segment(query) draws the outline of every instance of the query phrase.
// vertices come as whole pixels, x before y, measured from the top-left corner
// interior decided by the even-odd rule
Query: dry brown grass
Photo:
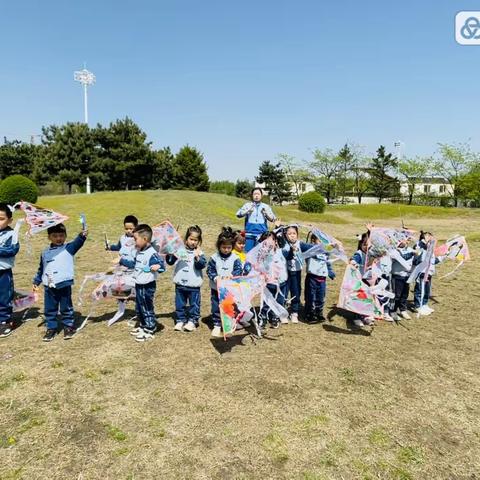
[[[151,343],[137,344],[129,337],[126,321],[109,328],[101,321],[91,323],[73,340],[65,343],[60,336],[48,345],[41,341],[40,317],[33,318],[0,343],[0,479],[317,479],[480,479],[480,436],[478,318],[480,303],[478,269],[480,217],[472,214],[466,223],[464,218],[413,219],[408,225],[417,228],[427,224],[442,239],[455,232],[472,234],[472,260],[456,276],[442,281],[434,278],[434,315],[396,325],[380,324],[369,337],[352,333],[339,315],[326,325],[291,325],[269,332],[268,337],[255,342],[241,333],[227,343],[211,340],[207,326],[192,334],[173,332],[173,289],[168,272],[158,282],[156,309],[163,329]],[[107,266],[110,258],[101,249],[104,228],[113,240],[120,232],[122,216],[132,210],[153,223],[167,216],[184,227],[193,222],[205,227],[204,249],[210,254],[218,226],[232,220],[228,202],[234,211],[238,202],[228,199],[220,206],[213,196],[184,194],[180,203],[169,193],[146,194],[107,194],[95,196],[91,207],[87,208],[83,197],[45,199],[42,203],[74,215],[85,209],[91,223],[91,239],[78,255],[77,278]],[[32,257],[23,248],[15,271],[17,287],[29,286],[45,238],[34,238]],[[356,223],[328,225],[327,230],[347,242],[350,251],[354,246],[353,235],[362,229],[360,220]],[[341,275],[328,284],[328,306],[335,304]],[[203,292],[202,315],[209,316],[209,293],[206,284]],[[96,313],[101,317],[114,311],[116,306],[105,302]],[[69,222],[70,232],[76,224]]]

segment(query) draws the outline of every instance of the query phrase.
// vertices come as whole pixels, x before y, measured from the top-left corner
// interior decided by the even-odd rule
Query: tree
[[[97,125],[94,134],[97,146],[96,155],[92,163],[91,174],[96,189],[102,190],[107,189],[129,189],[133,187],[150,188],[154,187],[157,159],[151,148],[151,143],[146,140],[146,135],[137,124],[128,118],[110,123],[109,127],[104,127]]]
[[[247,179],[240,179],[236,181],[235,186],[235,196],[241,198],[247,199],[251,196],[251,192],[254,186],[253,182]]]
[[[256,178],[257,182],[265,185],[265,188],[269,193],[271,201],[279,204],[290,199],[291,195],[285,174],[280,163],[273,164],[269,161],[264,161],[259,168],[259,174]]]
[[[80,185],[84,183],[96,154],[93,134],[88,125],[81,123],[68,123],[59,127],[54,125],[42,128],[43,135],[42,140],[44,147],[44,153],[39,160],[36,171],[36,176],[43,182],[52,178],[57,181],[67,184],[69,193],[70,193],[74,184]]]
[[[339,171],[337,175],[337,182],[339,186],[339,191],[342,198],[342,203],[345,203],[345,199],[346,195],[348,182],[352,169],[354,166],[354,153],[349,145],[346,143],[341,149],[338,154],[339,159],[340,163]]]
[[[459,185],[461,198],[464,200],[474,200],[476,207],[480,206],[480,163],[476,162],[472,164],[472,165],[469,171],[465,174],[460,177],[457,183]]]
[[[302,192],[301,187],[302,183],[305,182],[308,177],[308,173],[305,168],[302,168],[294,157],[284,153],[282,153],[277,155],[277,158],[285,174],[288,181],[292,184],[293,188],[293,195],[297,202]]]
[[[209,192],[225,194],[226,195],[235,196],[235,183],[232,182],[227,180],[223,180],[221,181],[214,181],[210,182],[209,191]]]
[[[155,163],[153,183],[155,188],[164,189],[169,189],[174,187],[174,165],[175,157],[169,146],[164,148],[154,152],[155,158]]]
[[[31,178],[35,177],[34,176],[35,163],[41,154],[42,146],[21,142],[17,140],[9,141],[5,139],[4,144],[0,146],[0,180],[10,175],[22,175]]]
[[[335,154],[332,150],[328,149],[322,150],[316,148],[313,152],[314,159],[308,164],[310,170],[317,178],[315,189],[322,193],[329,204],[335,196],[335,190],[337,183],[336,178],[341,169],[342,161],[339,156]]]
[[[196,149],[187,145],[186,144],[175,156],[173,166],[174,188],[181,189],[187,189],[199,191],[208,191],[209,187],[209,179],[207,171],[207,167],[202,154]]]
[[[370,184],[372,191],[377,198],[379,204],[385,198],[393,194],[395,189],[398,185],[397,179],[394,175],[398,165],[398,159],[391,153],[386,154],[385,147],[381,145],[377,151],[377,155],[371,161],[369,166],[370,180]]]
[[[439,143],[439,151],[441,158],[434,162],[433,169],[436,173],[446,179],[451,188],[450,194],[454,201],[454,206],[458,207],[458,200],[462,194],[461,187],[462,189],[461,179],[478,160],[478,155],[472,152],[468,144],[458,144],[454,145]]]
[[[412,205],[413,197],[415,193],[416,185],[420,183],[423,177],[427,175],[431,166],[431,158],[423,158],[417,157],[413,159],[405,159],[399,162],[399,173],[402,175],[406,182],[408,187],[408,204]]]

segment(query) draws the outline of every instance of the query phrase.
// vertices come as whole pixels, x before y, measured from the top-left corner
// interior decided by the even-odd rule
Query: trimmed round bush
[[[14,175],[4,179],[0,184],[0,202],[12,205],[22,200],[31,203],[35,203],[38,197],[38,189],[35,183],[27,177],[20,175]]]
[[[298,204],[299,210],[306,212],[313,213],[323,213],[326,207],[326,203],[322,195],[318,192],[312,191],[313,192],[308,192],[300,196]]]

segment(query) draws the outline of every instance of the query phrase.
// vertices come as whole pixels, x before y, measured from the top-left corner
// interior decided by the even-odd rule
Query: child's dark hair
[[[0,203],[0,211],[4,212],[9,219],[12,218],[13,214],[13,213],[9,205],[5,203]]]
[[[223,226],[222,231],[219,235],[217,240],[216,245],[217,250],[219,250],[221,245],[229,245],[234,246],[235,238],[235,234],[231,227],[224,227]]]
[[[246,244],[245,231],[239,231],[241,230],[234,232],[234,244],[239,243],[241,243]]]
[[[47,229],[47,234],[49,235],[55,233],[64,233],[66,236],[67,232],[65,225],[63,223],[59,223],[59,224],[52,226]]]
[[[196,233],[198,237],[199,245],[203,244],[202,243],[202,232],[201,228],[197,225],[195,225],[188,227],[188,228],[185,235],[185,241],[187,241],[187,240],[192,233]]]
[[[420,232],[419,241],[423,241],[425,240],[425,236],[428,235],[432,236],[434,235],[430,232],[421,230]]]
[[[363,244],[368,240],[369,236],[369,232],[365,232],[360,236],[357,247],[357,250],[361,250]]]
[[[145,224],[140,224],[135,228],[134,233],[136,233],[140,236],[144,238],[149,242],[151,242],[153,234],[152,228],[149,225]]]
[[[313,232],[314,231],[309,231],[306,238],[306,243],[316,243],[314,242],[319,239],[318,238]]]
[[[133,215],[128,215],[124,218],[123,223],[124,225],[128,223],[130,223],[134,225],[136,228],[138,225],[138,218]]]
[[[251,194],[252,196],[255,191],[259,191],[262,196],[263,196],[263,189],[259,187],[255,187],[251,189]]]

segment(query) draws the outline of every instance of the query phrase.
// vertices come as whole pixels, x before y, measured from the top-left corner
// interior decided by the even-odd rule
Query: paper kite
[[[186,250],[182,238],[172,224],[168,221],[164,221],[153,228],[153,234],[154,246],[160,254],[166,255],[169,254],[173,254],[178,258],[186,258]]]
[[[18,208],[24,212],[26,216],[25,219],[28,226],[29,227],[28,234],[31,235],[35,234],[68,220],[67,216],[55,212],[30,203],[22,201],[14,205],[14,209]]]

